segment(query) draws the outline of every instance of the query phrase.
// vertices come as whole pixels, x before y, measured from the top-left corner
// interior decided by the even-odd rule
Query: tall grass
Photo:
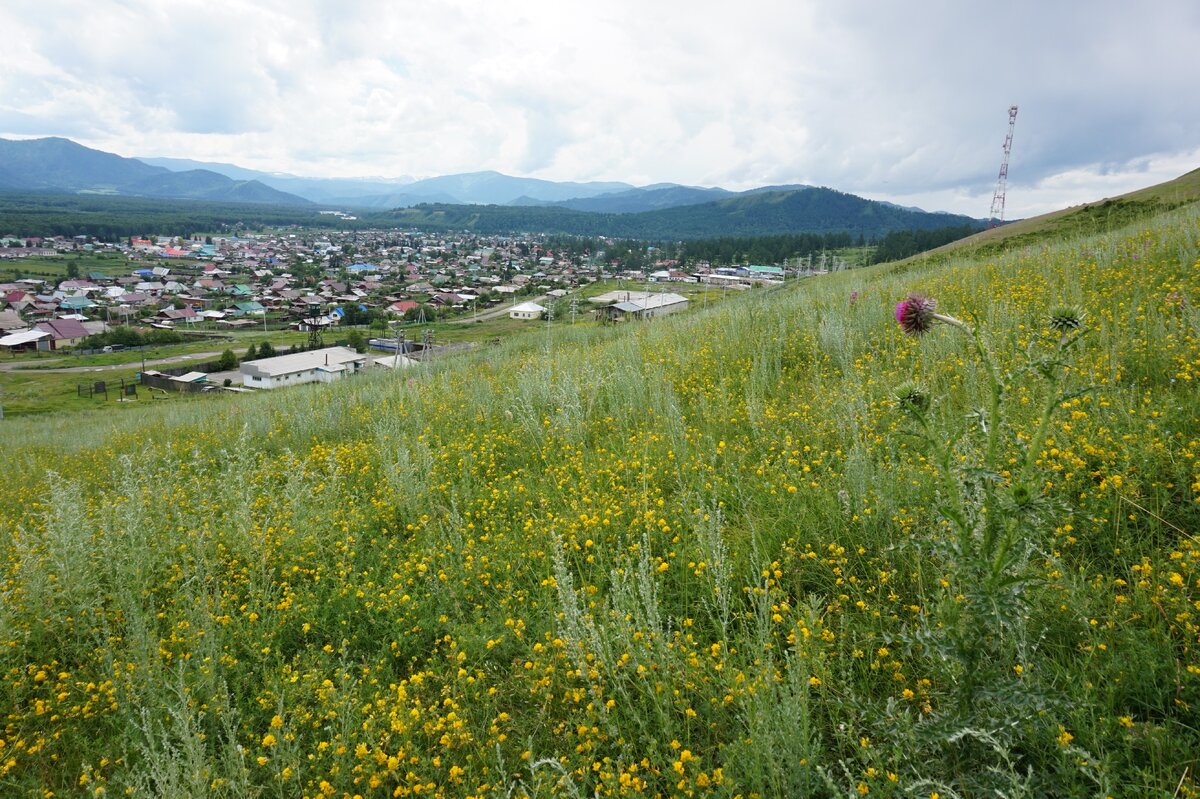
[[[1200,698],[1200,501],[1200,328],[1200,219],[1184,209],[1111,234],[1071,238],[990,258],[845,272],[640,325],[541,330],[456,360],[324,386],[123,414],[4,420],[0,524],[0,794],[181,796],[864,795],[1181,795],[1194,793]],[[988,361],[954,334],[906,338],[893,321],[894,302],[919,289],[979,331]],[[1025,365],[1047,356],[1046,314],[1065,302],[1087,309],[1087,326],[1057,389]],[[931,398],[923,440],[893,395],[913,381]],[[1014,527],[998,527],[1023,483],[1039,510]],[[988,363],[1004,383],[1002,416],[992,411]]]

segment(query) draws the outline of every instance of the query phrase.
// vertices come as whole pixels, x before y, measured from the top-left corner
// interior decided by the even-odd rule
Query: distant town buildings
[[[330,232],[296,229],[257,234],[140,238],[105,243],[84,236],[22,237],[17,231],[0,236],[0,354],[76,347],[89,336],[126,325],[181,330],[250,329],[267,324],[303,330],[377,323],[382,334],[385,319],[405,320],[505,315],[520,320],[542,319],[555,301],[602,277],[618,277],[641,283],[708,283],[737,288],[782,281],[785,270],[774,266],[713,267],[703,262],[686,267],[672,260],[657,261],[648,269],[627,269],[595,249],[576,252],[548,247],[543,236],[491,236],[374,230]],[[607,320],[648,319],[686,309],[688,300],[675,293],[625,292],[626,296],[604,299],[597,315]],[[30,274],[25,258],[50,255],[66,258],[68,274],[56,278]],[[298,380],[251,373],[256,381]]]

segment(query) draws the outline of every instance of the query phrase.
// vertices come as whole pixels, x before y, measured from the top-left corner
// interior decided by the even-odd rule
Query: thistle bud
[[[1087,314],[1077,306],[1058,306],[1051,310],[1048,320],[1048,325],[1053,330],[1065,334],[1079,329],[1083,324]]]
[[[912,381],[908,381],[896,387],[893,393],[895,399],[900,408],[906,412],[919,414],[927,410],[930,404],[930,398],[920,385]]]

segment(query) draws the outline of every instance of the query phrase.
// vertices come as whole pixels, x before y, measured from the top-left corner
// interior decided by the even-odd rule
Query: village
[[[198,354],[196,361],[160,371],[142,365],[135,382],[163,391],[251,390],[330,381],[374,367],[396,368],[490,342],[540,320],[618,322],[648,319],[687,310],[689,298],[782,284],[786,271],[780,266],[716,267],[659,259],[631,269],[603,254],[537,236],[428,235],[417,231],[318,231],[296,229],[232,235],[138,238],[106,243],[85,237],[43,239],[0,236],[0,355],[7,356],[9,371],[23,367],[22,358],[60,358],[67,370],[82,356],[105,355],[117,365],[136,363],[137,350],[149,345]],[[292,345],[281,352],[263,340],[268,333]],[[444,331],[457,324],[448,342],[434,341],[435,327]],[[243,351],[221,361],[212,353],[224,349]]]

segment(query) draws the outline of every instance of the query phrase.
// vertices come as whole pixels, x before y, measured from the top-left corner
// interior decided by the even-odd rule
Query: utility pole
[[[398,360],[403,346],[404,334],[398,323],[396,329],[396,338],[393,368],[394,370],[398,368]]]

